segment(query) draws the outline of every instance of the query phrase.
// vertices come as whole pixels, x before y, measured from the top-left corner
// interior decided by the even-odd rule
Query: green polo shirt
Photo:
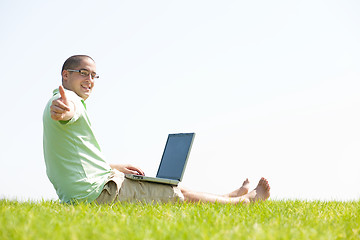
[[[99,196],[107,179],[111,171],[110,165],[106,163],[103,156],[99,145],[94,135],[87,112],[84,100],[75,93],[65,89],[66,97],[75,104],[75,114],[73,118],[66,122],[56,121],[51,118],[50,109],[53,100],[60,97],[59,90],[55,89],[52,97],[46,105],[43,115],[43,149],[47,175],[54,187],[61,202],[71,203],[75,201],[82,202],[92,202]]]

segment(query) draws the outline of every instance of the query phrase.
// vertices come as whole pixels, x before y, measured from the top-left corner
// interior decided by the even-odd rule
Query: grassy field
[[[49,201],[20,203],[15,201],[0,200],[0,239],[129,239],[348,239],[360,239],[360,201],[340,202],[332,201],[328,202],[318,201],[270,201],[244,206],[221,205],[215,204],[172,204],[154,205],[132,204],[118,204],[111,206],[99,206],[87,204],[67,205]]]

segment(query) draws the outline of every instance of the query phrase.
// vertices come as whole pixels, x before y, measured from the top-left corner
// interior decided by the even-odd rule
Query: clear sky
[[[238,187],[247,176],[254,187],[261,176],[267,177],[271,186],[272,199],[349,200],[360,198],[360,26],[360,2],[356,0],[254,1],[157,1],[32,1],[6,0],[0,2],[0,48],[1,84],[0,93],[1,107],[0,130],[0,198],[35,199],[58,199],[46,175],[42,151],[42,112],[54,88],[59,87],[61,66],[70,55],[87,54],[95,59],[99,76],[92,95],[86,102],[98,140],[109,162],[131,163],[140,167],[149,175],[155,175],[168,133],[195,132],[196,136],[182,185],[197,190],[222,194]]]

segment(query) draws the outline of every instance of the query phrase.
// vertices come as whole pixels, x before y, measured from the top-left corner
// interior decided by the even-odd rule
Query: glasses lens
[[[83,76],[89,76],[89,72],[86,70],[80,70],[80,74]]]

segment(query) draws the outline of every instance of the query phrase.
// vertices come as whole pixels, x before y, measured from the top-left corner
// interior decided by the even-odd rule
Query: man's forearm
[[[123,173],[128,174],[144,175],[144,173],[140,168],[133,166],[129,164],[110,164],[110,167],[113,169],[115,169]]]
[[[116,168],[117,164],[110,164],[110,167],[113,169],[120,170]]]

